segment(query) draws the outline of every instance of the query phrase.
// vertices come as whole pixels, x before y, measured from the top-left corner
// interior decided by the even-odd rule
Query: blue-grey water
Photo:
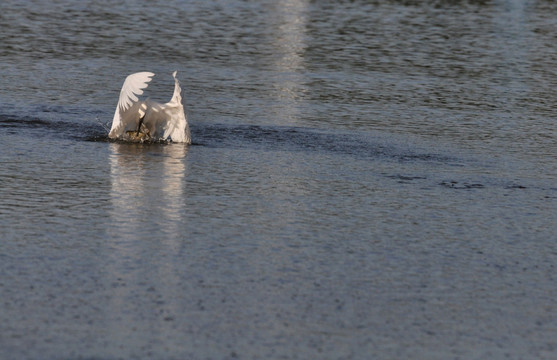
[[[216,1],[59,1],[3,0],[0,11],[0,359],[556,359],[557,350],[557,2],[548,0],[422,1],[311,1],[307,0]],[[109,127],[124,77],[139,70],[157,73],[147,92],[152,99],[163,102],[171,97],[173,70],[178,70],[194,144],[130,144],[108,141],[104,125]]]

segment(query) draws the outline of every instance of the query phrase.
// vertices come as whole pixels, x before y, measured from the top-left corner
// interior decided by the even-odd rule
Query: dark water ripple
[[[459,159],[456,154],[429,153],[422,149],[394,142],[394,138],[386,139],[377,135],[348,132],[333,133],[328,131],[303,128],[242,125],[234,126],[223,124],[203,124],[191,126],[196,139],[192,146],[204,146],[229,149],[246,149],[257,152],[302,152],[329,153],[335,156],[347,156],[353,160],[392,161],[403,163],[425,162],[451,167],[473,166],[474,159]],[[49,137],[60,140],[69,138],[78,141],[111,142],[102,123],[84,122],[77,124],[71,121],[50,121],[33,118],[16,118],[12,116],[0,116],[0,129],[6,129],[8,133],[16,134],[22,132],[35,137]],[[442,180],[439,185],[452,189],[481,189],[487,185],[453,180]],[[501,186],[508,189],[525,189],[526,185],[521,185],[509,180],[492,180],[488,180],[490,186]],[[396,174],[385,176],[403,183],[426,179],[427,177]],[[41,111],[55,113],[62,109],[50,108]],[[164,146],[165,143],[154,143],[153,147]],[[73,110],[68,114],[74,114]]]

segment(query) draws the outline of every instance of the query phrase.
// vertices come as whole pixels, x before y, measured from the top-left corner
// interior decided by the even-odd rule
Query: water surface
[[[557,6],[553,1],[246,1],[156,1],[148,3],[64,0],[55,3],[3,2],[0,6],[0,244],[0,357],[4,359],[40,358],[49,359],[234,359],[357,359],[380,358],[449,359],[551,359],[557,355],[557,332],[555,276],[557,227],[555,91],[557,87],[555,21]],[[178,69],[194,144],[130,144],[108,141],[103,125],[111,120],[121,84],[128,73],[151,70],[157,74],[147,94],[158,102],[171,97],[173,71]]]

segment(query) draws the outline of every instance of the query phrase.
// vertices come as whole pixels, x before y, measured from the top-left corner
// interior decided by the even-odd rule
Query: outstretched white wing
[[[131,108],[138,100],[137,96],[143,94],[143,90],[147,87],[152,78],[155,74],[151,72],[139,72],[130,75],[126,78],[122,87],[117,107],[114,116],[111,129],[109,133],[109,138],[115,138],[123,134],[127,125],[126,121],[136,117],[125,117],[125,112]]]

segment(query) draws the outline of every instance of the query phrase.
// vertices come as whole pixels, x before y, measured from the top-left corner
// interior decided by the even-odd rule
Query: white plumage
[[[108,137],[113,139],[136,140],[165,140],[169,138],[174,142],[191,144],[190,130],[182,103],[180,84],[176,76],[176,70],[173,74],[175,85],[173,96],[168,103],[162,104],[148,100],[139,101],[138,95],[142,95],[144,90],[152,79],[155,74],[150,72],[140,72],[129,75],[124,81]]]

